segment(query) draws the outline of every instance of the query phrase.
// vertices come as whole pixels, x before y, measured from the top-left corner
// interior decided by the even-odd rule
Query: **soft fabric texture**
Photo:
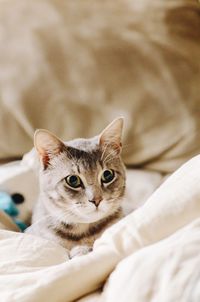
[[[200,89],[199,81],[200,75],[200,9],[197,0],[161,0],[153,1],[145,0],[73,1],[51,0],[0,0],[0,120],[0,158],[21,156],[32,147],[32,139],[35,128],[47,128],[65,140],[78,137],[91,137],[101,130],[115,117],[121,115],[125,116],[124,146],[123,155],[126,164],[140,165],[165,172],[172,172],[186,160],[200,151],[200,117],[198,109]]]
[[[72,301],[101,287],[107,279],[102,291],[97,292],[85,297],[81,301],[137,301],[147,302],[154,300],[188,302],[198,302],[200,298],[199,285],[199,267],[200,257],[199,253],[200,241],[200,190],[199,186],[200,178],[200,155],[188,162],[171,176],[155,191],[144,205],[107,230],[95,243],[93,252],[85,256],[68,261],[68,256],[65,250],[52,242],[31,235],[0,230],[0,237],[0,283],[1,301],[8,302],[12,301],[33,302],[37,301],[62,302]]]
[[[51,0],[0,0],[0,159],[21,156],[32,147],[35,128],[48,128],[66,141],[72,138],[93,136],[106,126],[113,118],[121,115],[125,116],[124,146],[123,155],[126,164],[140,166],[167,173],[173,171],[189,158],[200,152],[199,80],[200,76],[200,9],[197,0],[143,0],[73,1]],[[95,242],[94,251],[86,256],[69,260],[66,250],[54,243],[38,237],[14,231],[14,227],[5,214],[0,212],[0,302],[64,302],[76,300],[83,302],[142,302],[157,301],[200,302],[199,268],[200,264],[200,155],[187,163],[171,176],[151,195],[162,180],[161,173],[129,170],[126,209],[127,213],[141,205],[141,207],[107,230],[100,239]],[[20,206],[21,220],[28,218],[38,194],[37,176],[33,170],[35,160],[33,150],[21,161],[0,167],[0,190],[24,195],[26,202]]]

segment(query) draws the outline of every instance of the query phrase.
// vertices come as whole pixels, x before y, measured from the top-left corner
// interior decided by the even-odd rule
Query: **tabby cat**
[[[125,168],[120,155],[122,146],[121,141],[123,122],[123,118],[117,118],[105,128],[103,132],[99,135],[89,139],[77,139],[70,141],[64,143],[53,134],[46,130],[36,130],[34,139],[35,147],[39,155],[41,164],[40,175],[40,192],[38,201],[33,212],[32,222],[32,226],[27,229],[27,232],[52,240],[58,243],[69,250],[70,257],[88,253],[92,248],[95,239],[99,237],[106,228],[120,219],[123,215],[121,205],[125,190]]]

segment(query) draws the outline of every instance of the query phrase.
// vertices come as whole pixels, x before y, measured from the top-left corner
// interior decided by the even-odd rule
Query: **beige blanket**
[[[200,246],[200,156],[197,156],[183,166],[163,183],[160,187],[148,200],[146,204],[107,230],[100,239],[95,242],[94,251],[87,255],[68,261],[68,255],[63,248],[53,243],[35,236],[0,230],[0,289],[2,302],[18,301],[23,302],[41,302],[45,301],[52,302],[62,302],[72,301],[103,287],[103,289],[85,297],[82,301],[100,301],[109,302],[114,301],[125,302],[129,301],[138,302],[161,301],[198,302],[200,298],[199,268],[200,260],[199,250]]]
[[[66,140],[80,136],[86,137],[95,135],[115,117],[121,115],[125,116],[124,147],[123,154],[126,164],[139,165],[166,172],[173,171],[189,158],[200,152],[200,116],[199,112],[200,78],[200,8],[197,0],[161,0],[153,1],[145,0],[73,1],[51,0],[0,0],[0,158],[20,156],[32,148],[32,139],[35,128],[47,128]]]
[[[200,123],[199,106],[200,84],[200,13],[199,4],[194,0],[171,0],[165,1],[133,0],[87,1],[37,0],[0,0],[0,158],[20,156],[32,147],[32,139],[35,128],[47,128],[66,140],[79,136],[89,137],[96,134],[113,118],[120,115],[125,115],[124,147],[123,154],[125,163],[166,172],[172,172],[186,160],[200,151]],[[137,302],[161,301],[200,302],[199,250],[200,246],[200,159],[198,155],[185,165],[165,182],[148,200],[146,204],[106,231],[95,244],[94,250],[91,254],[68,261],[68,255],[64,249],[53,243],[34,236],[5,230],[5,220],[0,220],[4,229],[0,229],[0,302],[65,302],[79,299],[83,301],[124,302],[130,301]],[[10,166],[8,174],[0,173],[0,184],[4,178],[2,189],[7,190],[22,190],[23,194],[29,198],[27,211],[31,210],[31,203],[35,200],[37,184],[28,163],[20,168]],[[134,188],[135,178],[131,176],[129,185]],[[136,201],[130,194],[129,199],[131,204]],[[159,184],[160,178],[156,176],[155,183]]]

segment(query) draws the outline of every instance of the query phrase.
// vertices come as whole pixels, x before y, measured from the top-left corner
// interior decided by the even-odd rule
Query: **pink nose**
[[[98,207],[98,206],[102,200],[102,197],[98,197],[96,198],[95,198],[91,200],[88,201],[92,203],[97,207]]]

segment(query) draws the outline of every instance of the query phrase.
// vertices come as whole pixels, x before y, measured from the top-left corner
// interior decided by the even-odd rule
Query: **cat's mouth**
[[[76,214],[77,223],[91,223],[96,222],[108,216],[113,214],[119,209],[119,205],[115,204],[117,205],[111,207],[107,207],[99,205],[99,206],[92,209],[83,209],[77,209]]]

